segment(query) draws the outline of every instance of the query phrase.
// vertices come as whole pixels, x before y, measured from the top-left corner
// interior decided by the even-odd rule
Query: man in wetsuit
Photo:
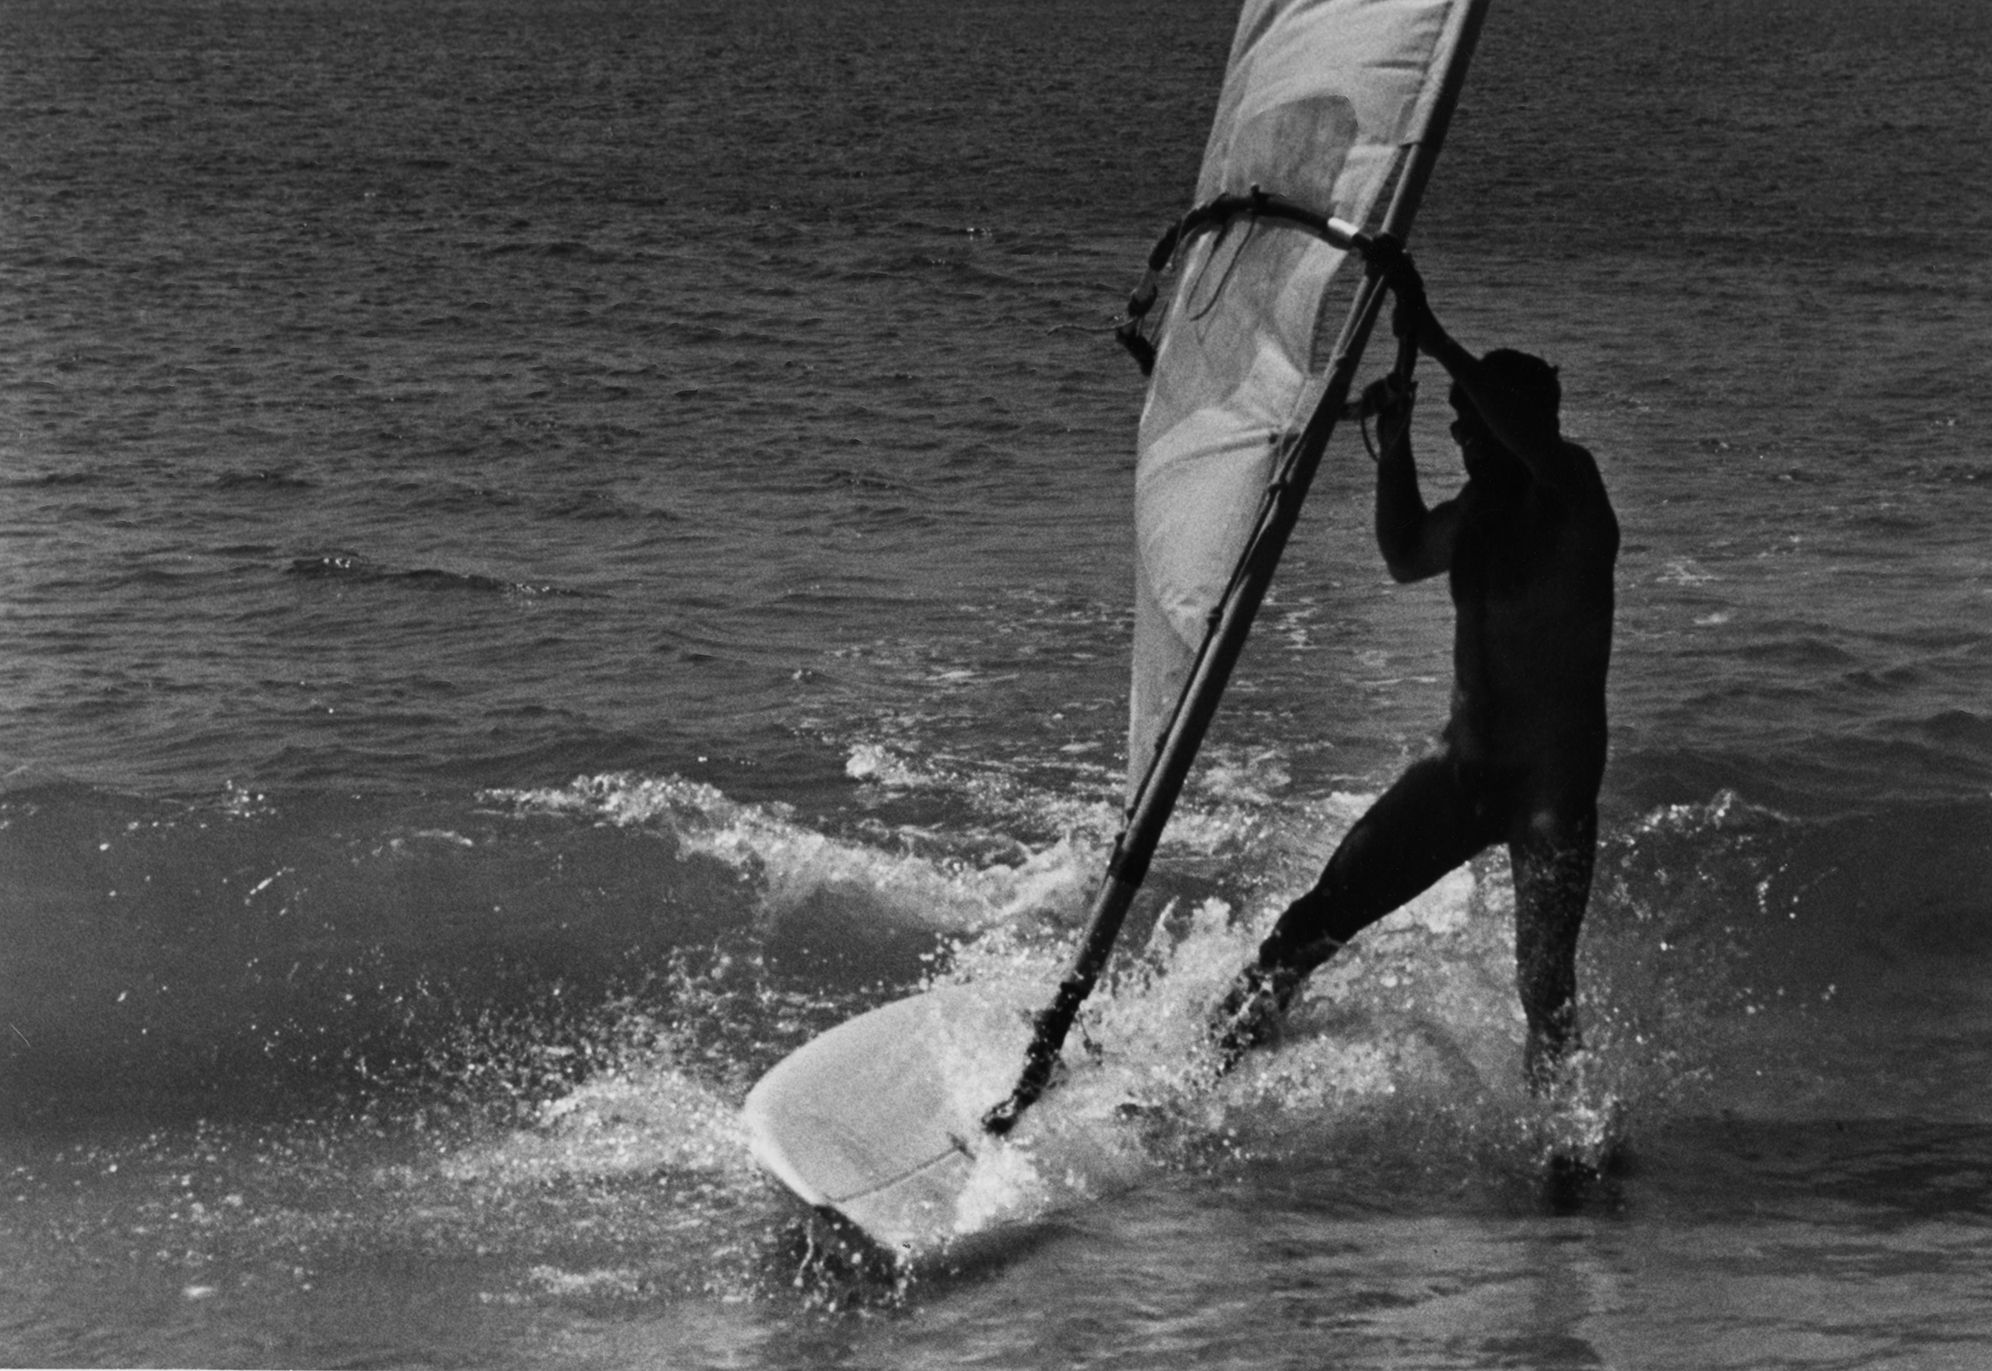
[[[1378,415],[1376,534],[1388,572],[1401,584],[1446,573],[1456,613],[1451,714],[1437,751],[1412,765],[1346,835],[1313,888],[1290,905],[1218,1008],[1213,1029],[1226,1068],[1248,1047],[1269,1039],[1304,978],[1360,932],[1493,843],[1506,843],[1516,886],[1517,984],[1528,1027],[1523,1069],[1532,1092],[1553,1087],[1558,1065],[1575,1045],[1575,952],[1592,876],[1596,834],[1596,800],[1606,756],[1606,681],[1612,630],[1618,525],[1593,457],[1559,434],[1560,387],[1553,367],[1528,354],[1500,349],[1477,358],[1452,339],[1433,317],[1415,271],[1406,262],[1397,269],[1395,327],[1451,374],[1452,432],[1468,477],[1455,497],[1428,508],[1421,497],[1409,439],[1411,395],[1387,379],[1373,384],[1365,401]]]

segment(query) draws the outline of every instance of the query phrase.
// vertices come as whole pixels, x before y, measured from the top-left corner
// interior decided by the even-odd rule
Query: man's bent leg
[[[1490,830],[1487,800],[1465,788],[1451,759],[1443,755],[1416,762],[1351,829],[1331,857],[1315,886],[1288,907],[1258,951],[1262,967],[1287,969],[1304,977],[1360,932],[1421,893],[1499,837],[1499,829]]]
[[[1525,1079],[1532,1093],[1542,1094],[1554,1086],[1558,1066],[1577,1045],[1575,957],[1595,864],[1596,808],[1589,804],[1574,812],[1540,809],[1528,815],[1509,845],[1516,892],[1517,988],[1528,1026],[1524,1063]]]
[[[1455,764],[1443,755],[1416,762],[1345,835],[1314,887],[1290,905],[1215,1011],[1213,1021],[1221,1063],[1227,1068],[1248,1048],[1268,1040],[1304,979],[1358,933],[1435,883],[1499,836],[1487,830],[1487,808],[1461,785]]]

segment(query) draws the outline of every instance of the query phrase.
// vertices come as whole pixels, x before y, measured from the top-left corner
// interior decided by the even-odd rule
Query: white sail
[[[1137,587],[1130,716],[1130,793],[1141,784],[1189,674],[1212,612],[1252,531],[1280,437],[1306,420],[1329,361],[1317,339],[1333,339],[1331,287],[1346,253],[1291,222],[1237,216],[1180,244],[1177,280],[1141,421],[1136,481]],[[1403,151],[1424,139],[1448,66],[1479,0],[1248,0],[1240,20],[1197,188],[1196,204],[1257,191],[1360,227],[1369,224]]]

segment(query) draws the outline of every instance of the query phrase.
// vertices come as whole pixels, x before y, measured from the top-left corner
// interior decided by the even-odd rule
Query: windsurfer
[[[1428,508],[1421,495],[1410,442],[1411,390],[1387,378],[1371,386],[1364,400],[1379,422],[1375,531],[1388,573],[1399,583],[1447,574],[1456,615],[1451,715],[1434,752],[1411,766],[1348,832],[1312,889],[1290,904],[1218,1007],[1213,1029],[1226,1068],[1250,1047],[1269,1040],[1305,978],[1365,929],[1495,842],[1507,844],[1516,895],[1517,986],[1527,1023],[1524,1070],[1531,1091],[1550,1091],[1576,1043],[1575,952],[1593,872],[1597,797],[1606,755],[1606,682],[1613,618],[1613,570],[1619,543],[1618,524],[1593,457],[1559,432],[1560,387],[1554,368],[1526,353],[1499,349],[1477,358],[1453,339],[1432,315],[1415,269],[1405,260],[1393,269],[1396,332],[1436,359],[1451,376],[1452,436],[1460,448],[1467,480],[1455,496]]]

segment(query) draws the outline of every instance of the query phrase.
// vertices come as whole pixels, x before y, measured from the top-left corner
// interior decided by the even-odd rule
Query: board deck
[[[762,1165],[806,1202],[838,1212],[886,1249],[908,1257],[946,1245],[973,1225],[962,1204],[981,1156],[1001,1144],[982,1129],[982,1117],[1013,1085],[1031,1031],[1026,1004],[971,987],[945,987],[885,1005],[838,1026],[779,1062],[749,1093],[743,1112],[753,1154]]]

